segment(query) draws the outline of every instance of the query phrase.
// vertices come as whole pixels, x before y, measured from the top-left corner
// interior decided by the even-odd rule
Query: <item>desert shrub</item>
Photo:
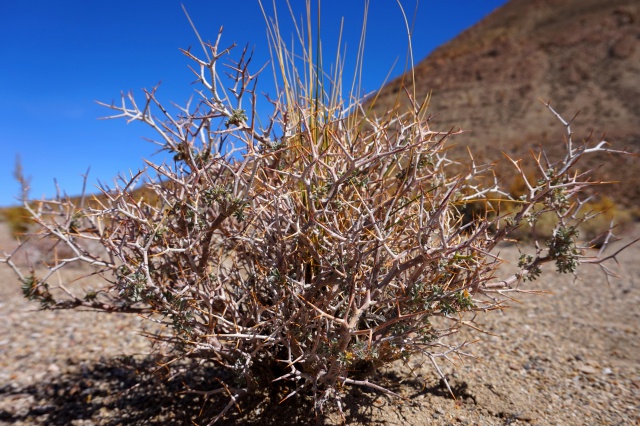
[[[608,197],[595,195],[586,197],[584,201],[577,203],[572,211],[573,216],[576,221],[577,236],[585,247],[601,248],[606,238],[610,236],[610,232],[615,228],[616,234],[621,234],[634,219],[629,209],[619,208],[613,200]],[[559,222],[557,215],[543,206],[537,206],[532,209],[532,216],[535,220],[522,223],[520,227],[511,233],[511,237],[521,242],[532,242],[540,239],[547,240],[553,237]],[[501,200],[503,206],[503,219],[508,221],[518,207],[508,200]]]
[[[449,133],[430,130],[424,104],[408,95],[414,107],[406,113],[393,108],[381,117],[371,117],[359,99],[342,100],[339,75],[325,76],[308,51],[302,50],[308,67],[299,68],[273,25],[270,32],[281,91],[271,102],[273,110],[268,117],[258,117],[256,75],[250,71],[251,56],[246,49],[234,57],[232,48],[220,48],[221,37],[206,47],[204,60],[185,50],[201,86],[198,99],[173,113],[158,100],[155,88],[146,92],[140,105],[132,94],[123,95],[122,103],[109,105],[117,117],[144,122],[157,131],[159,144],[174,157],[163,165],[151,162],[133,178],[117,180],[114,190],[104,192],[99,205],[80,207],[61,199],[24,203],[43,234],[57,239],[73,252],[41,273],[16,267],[9,253],[4,259],[19,276],[25,296],[38,301],[46,308],[88,308],[101,311],[138,313],[169,326],[169,333],[150,336],[173,347],[172,359],[193,358],[215,364],[229,373],[214,379],[202,393],[230,398],[220,417],[242,396],[290,381],[289,397],[301,393],[312,395],[318,412],[330,403],[339,409],[344,386],[363,386],[396,395],[368,379],[380,366],[422,355],[441,376],[439,362],[456,354],[466,356],[465,343],[455,342],[455,333],[462,327],[478,328],[475,317],[493,311],[509,293],[521,291],[522,282],[535,279],[545,264],[554,264],[559,273],[573,273],[581,263],[606,260],[585,256],[577,241],[577,210],[583,189],[593,185],[587,173],[573,174],[574,165],[583,156],[611,150],[603,144],[572,146],[570,125],[559,118],[568,131],[567,156],[557,164],[536,161],[537,178],[526,181],[521,198],[509,200],[513,207],[509,216],[473,215],[463,222],[463,206],[505,197],[495,182],[488,186],[477,184],[491,169],[470,162],[467,174],[453,173],[447,155]],[[518,274],[498,278],[499,259],[490,252],[525,222],[536,223],[543,213],[556,217],[551,236],[522,254]],[[88,291],[57,286],[49,280],[56,271],[78,262],[94,265],[103,285]],[[131,190],[143,176],[155,197],[134,198]],[[100,242],[101,249],[89,250],[80,241]],[[516,174],[525,177],[521,164],[514,160]]]
[[[518,242],[530,243],[537,240],[547,240],[552,237],[559,221],[556,214],[552,211],[548,211],[542,206],[535,206],[531,211],[531,218],[535,220],[521,222],[519,227],[511,232],[510,237]],[[514,214],[519,210],[518,206],[508,202],[508,200],[503,200],[504,212],[503,221],[509,221]]]
[[[588,219],[583,222],[579,228],[583,239],[595,247],[600,248],[604,242],[609,230],[613,227],[616,227],[618,233],[634,220],[631,213],[628,209],[619,208],[613,200],[606,196],[600,196],[591,201],[585,202],[581,208],[582,218]]]
[[[23,206],[16,206],[3,209],[1,213],[2,220],[6,222],[9,228],[12,237],[16,239],[28,232],[29,226],[32,222],[28,211]]]
[[[510,176],[507,191],[511,198],[516,199],[526,195],[529,191],[527,184],[527,182],[531,182],[536,180],[537,174],[532,170],[528,170],[526,167],[523,175]]]

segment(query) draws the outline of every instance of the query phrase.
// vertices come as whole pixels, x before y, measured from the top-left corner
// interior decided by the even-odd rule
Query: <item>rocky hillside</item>
[[[453,40],[439,48],[415,67],[415,89],[419,100],[431,93],[430,112],[433,116],[432,129],[444,130],[461,128],[470,132],[454,138],[457,144],[471,146],[473,152],[483,159],[493,161],[503,158],[501,150],[512,156],[528,156],[529,149],[542,145],[551,155],[562,152],[565,130],[539,100],[549,101],[567,120],[579,112],[573,126],[576,141],[584,140],[593,132],[592,140],[597,143],[603,136],[617,148],[640,152],[640,3],[636,0],[512,0]],[[606,189],[618,202],[635,207],[640,206],[640,182],[637,171],[640,167],[640,159],[631,157],[603,156],[582,167],[599,167],[598,178],[605,180],[618,180],[624,182],[617,190]],[[406,102],[403,85],[411,89],[412,77],[408,74],[389,83],[378,95],[374,109],[378,113],[399,102]],[[506,160],[499,168],[504,175]]]

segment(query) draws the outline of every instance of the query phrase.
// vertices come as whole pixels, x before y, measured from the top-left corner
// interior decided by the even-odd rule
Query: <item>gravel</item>
[[[317,420],[307,397],[292,398],[279,405],[280,395],[269,394],[245,400],[219,424],[320,424],[379,425],[640,425],[640,244],[620,254],[620,278],[608,284],[597,266],[587,264],[577,278],[546,272],[531,287],[550,293],[541,295],[521,295],[502,312],[491,312],[478,319],[488,334],[462,329],[459,340],[476,341],[468,351],[477,358],[453,359],[454,363],[440,364],[455,395],[453,399],[429,363],[418,357],[406,364],[396,363],[373,379],[407,398],[401,401],[364,389],[348,389],[344,401],[345,418],[332,414]],[[205,418],[223,408],[227,401],[182,392],[186,387],[205,390],[216,370],[188,362],[171,369],[164,368],[140,330],[157,330],[158,326],[131,315],[60,311],[37,311],[37,306],[22,297],[19,284],[7,266],[0,264],[0,316],[4,321],[0,338],[0,424],[31,425],[89,425],[206,424]],[[503,246],[501,256],[508,260],[517,260],[517,249]],[[0,249],[8,249],[11,242],[0,234]],[[638,225],[625,236],[626,241],[640,234]]]

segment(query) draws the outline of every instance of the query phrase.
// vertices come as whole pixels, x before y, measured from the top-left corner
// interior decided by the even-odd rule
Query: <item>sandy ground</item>
[[[406,400],[393,399],[376,392],[350,388],[344,400],[345,419],[335,415],[317,419],[308,400],[296,397],[279,405],[277,394],[246,400],[220,424],[279,425],[298,424],[407,425],[640,425],[640,243],[620,255],[620,278],[609,285],[596,266],[585,266],[577,278],[546,273],[535,283],[535,288],[552,292],[546,295],[524,295],[505,312],[488,313],[480,321],[492,335],[479,335],[468,330],[459,335],[460,340],[479,340],[469,348],[475,358],[442,365],[457,398],[451,397],[429,364],[416,357],[407,364],[394,364],[376,376],[377,382],[405,396]],[[226,403],[179,392],[187,385],[201,388],[214,372],[191,365],[187,373],[162,382],[154,372],[157,368],[156,359],[146,356],[151,346],[138,332],[146,325],[139,317],[82,312],[38,312],[33,304],[23,299],[16,279],[5,265],[0,265],[0,316],[3,328],[0,337],[0,424],[39,425],[206,424],[200,415],[214,412]],[[4,229],[0,229],[0,249],[7,249],[11,243]],[[506,259],[516,259],[517,251],[512,247],[504,247],[501,254]],[[640,234],[637,226],[624,236],[628,240]]]

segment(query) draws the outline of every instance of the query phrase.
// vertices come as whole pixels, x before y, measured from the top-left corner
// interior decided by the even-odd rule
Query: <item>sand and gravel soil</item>
[[[304,424],[395,425],[640,425],[640,243],[619,255],[620,278],[609,285],[596,265],[585,266],[577,278],[545,272],[534,286],[551,293],[543,295],[522,295],[505,311],[488,313],[478,320],[490,335],[464,330],[458,339],[476,342],[467,350],[477,358],[457,359],[441,365],[455,396],[454,400],[429,363],[419,358],[393,365],[375,376],[376,382],[406,397],[401,401],[368,389],[348,389],[343,400],[343,414],[316,418],[308,400],[294,397],[279,405],[278,394],[245,400],[219,424],[275,425]],[[17,280],[6,265],[0,264],[0,424],[31,425],[163,425],[206,424],[199,415],[224,407],[227,402],[179,392],[186,386],[202,388],[214,372],[204,367],[185,366],[190,372],[159,380],[165,369],[158,369],[157,359],[148,355],[152,347],[139,331],[154,328],[138,317],[87,312],[51,311],[37,312],[37,307],[23,298]],[[9,249],[12,243],[4,227],[0,227],[0,249]],[[512,261],[518,257],[514,246],[501,248],[501,256]],[[627,241],[640,235],[638,225],[624,235]]]

